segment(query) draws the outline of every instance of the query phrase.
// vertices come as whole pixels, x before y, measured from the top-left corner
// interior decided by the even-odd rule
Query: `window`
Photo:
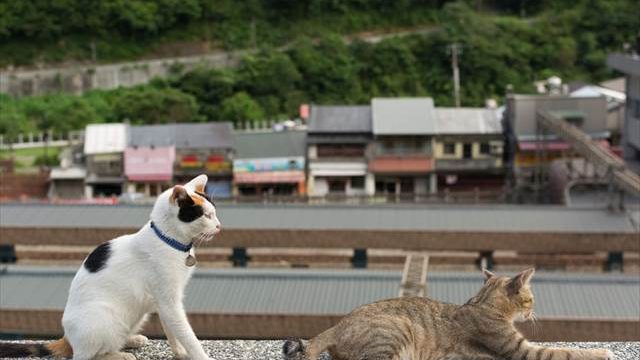
[[[362,176],[359,176],[355,177],[351,177],[351,188],[354,189],[364,189],[365,185],[365,178]]]
[[[454,155],[456,151],[455,152],[456,144],[454,143],[445,143],[444,146],[444,154],[449,155]]]
[[[363,145],[348,145],[338,144],[326,145],[318,145],[317,150],[317,154],[319,158],[326,157],[364,157],[365,149]]]
[[[490,154],[490,147],[489,143],[481,143],[480,146],[480,154],[486,155]]]

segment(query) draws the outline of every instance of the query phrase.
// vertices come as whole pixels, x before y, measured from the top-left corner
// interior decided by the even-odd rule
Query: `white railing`
[[[13,149],[17,149],[36,148],[48,146],[51,147],[57,147],[81,143],[84,141],[84,131],[71,131],[67,133],[56,133],[52,130],[47,132],[20,134],[17,135],[16,139],[10,140],[4,134],[0,134],[0,150]]]

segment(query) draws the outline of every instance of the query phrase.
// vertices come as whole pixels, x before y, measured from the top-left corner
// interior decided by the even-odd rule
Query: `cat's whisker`
[[[532,333],[534,337],[537,337],[537,335],[540,329],[540,325],[537,320],[538,320],[537,316],[534,311],[531,314],[531,319]]]

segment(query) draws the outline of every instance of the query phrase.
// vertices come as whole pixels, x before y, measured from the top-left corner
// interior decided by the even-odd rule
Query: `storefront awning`
[[[175,147],[159,147],[155,148],[145,147],[134,148],[132,147],[125,149],[124,157],[125,173],[128,180],[133,181],[170,181],[173,176],[173,167],[175,159]]]
[[[303,182],[305,178],[303,171],[272,171],[270,172],[239,172],[234,174],[234,182],[238,184],[250,184],[273,183],[296,183]]]

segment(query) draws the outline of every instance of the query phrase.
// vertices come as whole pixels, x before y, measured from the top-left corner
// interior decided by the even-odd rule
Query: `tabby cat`
[[[599,360],[614,359],[611,351],[600,349],[549,348],[529,343],[515,327],[513,322],[533,318],[534,299],[529,283],[535,269],[528,269],[511,278],[497,276],[484,269],[485,283],[478,293],[462,306],[454,305],[420,297],[407,297],[384,300],[359,307],[342,319],[339,323],[307,342],[299,340],[287,340],[283,347],[284,358],[288,360],[315,360],[326,349],[334,360],[400,360],[477,359],[568,360]]]

